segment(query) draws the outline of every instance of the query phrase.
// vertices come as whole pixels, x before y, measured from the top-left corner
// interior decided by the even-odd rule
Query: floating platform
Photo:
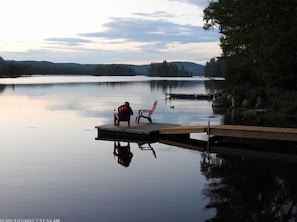
[[[168,99],[181,99],[198,100],[212,100],[214,97],[214,95],[208,94],[181,94],[173,93],[169,93],[166,95],[170,98]]]

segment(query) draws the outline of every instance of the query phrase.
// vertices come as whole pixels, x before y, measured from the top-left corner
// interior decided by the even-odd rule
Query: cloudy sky
[[[148,64],[152,62],[173,61],[188,61],[203,64],[211,58],[220,55],[221,51],[219,45],[219,34],[215,31],[203,31],[203,10],[208,4],[209,0],[2,0],[0,18],[1,22],[0,49],[0,56],[7,60],[43,60],[55,62],[75,62],[85,64],[108,64],[112,63],[135,64]]]

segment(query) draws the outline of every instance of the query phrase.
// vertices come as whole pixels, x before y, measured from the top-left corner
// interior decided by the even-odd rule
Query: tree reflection
[[[2,84],[0,84],[0,93],[4,92],[4,91],[6,87],[6,85]]]
[[[217,212],[216,216],[208,221],[297,221],[297,176],[293,169],[295,169],[297,165],[296,163],[279,162],[247,157],[227,156],[203,153],[201,163],[201,172],[209,182],[204,189],[203,193],[211,199],[206,208],[216,208]]]

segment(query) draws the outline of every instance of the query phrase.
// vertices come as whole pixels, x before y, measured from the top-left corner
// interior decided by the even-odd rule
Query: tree
[[[296,90],[297,86],[297,77],[295,69],[297,65],[297,44],[296,40],[297,32],[297,0],[278,0],[274,1],[268,0],[219,0],[210,2],[208,6],[204,11],[204,29],[209,30],[218,27],[221,34],[220,44],[223,52],[222,56],[225,66],[224,72],[226,80],[233,86],[237,86],[241,89],[246,91],[252,88],[259,87],[263,87],[268,91],[272,89],[283,90]]]
[[[6,76],[7,74],[7,65],[4,59],[0,56],[0,76]]]
[[[204,75],[207,77],[223,77],[223,63],[221,59],[220,58],[216,59],[217,58],[213,58],[208,62],[207,62],[204,68]]]
[[[95,70],[95,75],[108,76],[128,76],[135,75],[135,71],[127,65],[117,64],[112,64],[108,65],[98,65]]]
[[[163,63],[151,63],[151,64],[148,70],[148,76],[152,76],[171,77],[176,77],[187,76],[187,77],[191,76],[191,73],[185,70],[183,66],[180,71],[177,66],[178,65],[176,65],[172,63],[167,63],[166,59]]]

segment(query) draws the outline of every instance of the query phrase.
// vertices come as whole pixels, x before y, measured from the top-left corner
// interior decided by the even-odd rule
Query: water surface
[[[0,99],[1,142],[0,157],[1,162],[0,175],[0,219],[5,218],[15,219],[20,218],[57,218],[63,221],[184,221],[204,221],[208,219],[224,218],[223,210],[216,205],[227,205],[230,213],[239,212],[235,208],[236,204],[231,201],[231,190],[236,188],[236,194],[242,195],[238,205],[253,215],[250,204],[241,198],[255,194],[253,201],[262,200],[263,209],[271,209],[270,215],[273,219],[272,201],[262,195],[265,189],[253,189],[247,194],[245,187],[256,183],[252,176],[265,174],[270,181],[274,181],[276,185],[290,187],[285,189],[289,194],[281,199],[289,205],[296,200],[296,193],[292,194],[296,179],[292,174],[283,174],[291,167],[295,167],[294,163],[268,161],[265,168],[261,165],[262,159],[239,158],[240,162],[237,162],[229,157],[207,156],[203,153],[161,143],[144,144],[142,149],[135,143],[120,142],[123,146],[128,144],[133,155],[128,165],[124,166],[118,163],[118,157],[113,154],[115,141],[94,140],[97,134],[94,126],[111,123],[113,109],[128,100],[136,113],[139,108],[149,108],[156,99],[159,105],[153,116],[154,122],[176,123],[184,125],[205,125],[209,121],[213,124],[220,124],[223,117],[212,112],[211,102],[195,100],[167,100],[164,93],[212,93],[215,89],[202,78],[178,78],[174,79],[137,77],[71,77],[67,76],[45,77],[41,76],[12,79],[0,79],[1,88]],[[227,174],[233,175],[237,182],[245,178],[240,185],[225,181]],[[229,197],[222,196],[217,190],[221,187],[228,187]],[[265,194],[273,199],[277,193],[275,189],[270,192],[266,190]],[[278,171],[272,171],[277,163]],[[230,169],[220,173],[218,169]],[[237,167],[241,163],[247,167]]]

